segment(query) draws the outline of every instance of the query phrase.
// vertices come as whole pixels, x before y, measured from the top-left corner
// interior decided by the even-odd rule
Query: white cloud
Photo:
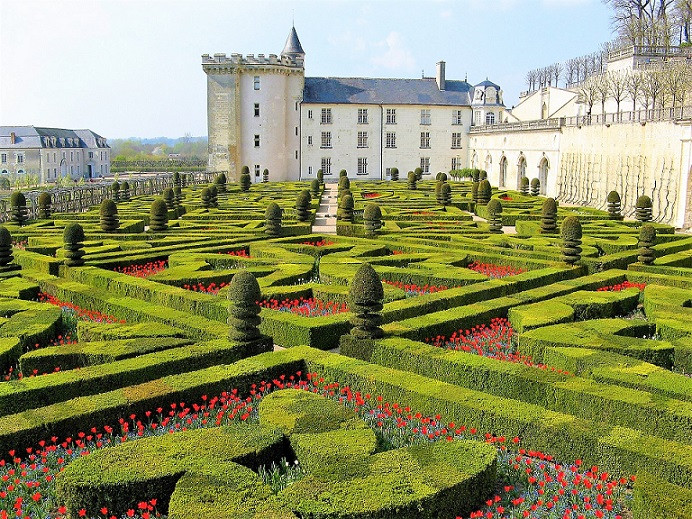
[[[416,62],[412,53],[407,47],[400,33],[392,30],[388,35],[384,41],[375,43],[374,47],[384,50],[371,58],[371,64],[389,69],[393,69],[410,71],[415,68]]]

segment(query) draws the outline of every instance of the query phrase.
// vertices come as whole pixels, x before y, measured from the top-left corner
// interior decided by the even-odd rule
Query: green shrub
[[[419,168],[415,168],[414,172],[416,176],[416,180],[421,182],[423,174],[422,168],[418,167]]]
[[[340,179],[348,176],[347,171],[345,169],[341,169],[339,173],[339,177]]]
[[[340,176],[338,183],[338,196],[340,199],[343,195],[345,191],[349,190],[350,192],[350,181],[348,177],[346,176]]]
[[[416,173],[412,171],[409,171],[407,177],[407,188],[410,190],[416,190],[417,186],[416,187],[417,178]]]
[[[254,344],[262,337],[258,328],[261,321],[259,316],[260,310],[258,303],[262,298],[261,292],[257,281],[253,274],[245,270],[234,275],[230,283],[227,295],[228,300],[230,301],[228,323],[230,327],[229,336],[230,340],[239,344]]]
[[[84,261],[83,256],[85,255],[84,248],[85,234],[82,226],[77,223],[71,223],[64,228],[63,238],[65,253],[65,264],[71,267],[75,267],[84,265]]]
[[[547,198],[542,205],[542,213],[540,231],[543,234],[557,234],[557,206],[556,201],[552,198]]]
[[[50,218],[52,210],[52,198],[50,193],[44,191],[39,195],[38,200],[38,217],[41,219],[46,219]]]
[[[121,185],[120,196],[120,200],[123,201],[129,201],[130,199],[130,187],[128,182],[124,181]]]
[[[569,216],[562,221],[561,234],[563,242],[562,251],[562,260],[569,265],[573,265],[581,260],[581,250],[582,226],[577,216]]]
[[[395,168],[391,168],[390,173],[390,179],[393,181],[398,181],[399,179],[399,172],[398,168],[394,167]]]
[[[12,238],[11,234],[5,227],[0,225],[0,271],[8,270],[7,267],[13,260],[12,247]]]
[[[173,175],[173,183],[175,187],[182,187],[182,181],[180,173],[177,171],[175,171]]]
[[[263,183],[265,183],[269,182],[269,170],[266,168],[265,168],[262,173]]]
[[[322,168],[317,171],[317,180],[319,181],[320,185],[324,185],[324,176]]]
[[[111,187],[111,191],[113,196],[113,200],[117,202],[120,201],[120,182],[116,181],[112,183]]]
[[[316,198],[319,194],[321,185],[319,179],[313,179],[311,182],[310,189],[311,195]]]
[[[282,232],[282,211],[276,202],[271,202],[267,207],[265,214],[265,231],[270,238],[277,238],[281,236]]]
[[[209,187],[204,187],[206,188],[203,188],[200,194],[201,198],[202,207],[207,210],[211,208],[212,208],[212,196]]]
[[[365,206],[363,217],[365,230],[368,236],[374,236],[382,226],[382,214],[379,205],[371,203]]]
[[[175,206],[179,211],[182,207],[182,202],[184,198],[184,196],[182,192],[182,188],[180,186],[176,186],[172,189],[174,190],[175,202]]]
[[[214,208],[218,208],[218,190],[216,185],[212,183],[209,187],[211,198],[211,206]]]
[[[172,188],[166,188],[163,192],[163,199],[165,203],[168,210],[171,211],[175,209],[175,196],[174,192]]]
[[[380,277],[369,263],[362,263],[350,284],[349,291],[350,308],[353,315],[351,319],[352,328],[350,334],[359,339],[375,339],[384,336],[381,328],[382,318],[380,312],[383,308],[384,293]]]
[[[622,220],[621,207],[621,200],[620,196],[617,191],[612,191],[608,192],[607,199],[607,209],[610,219],[615,220]]]
[[[652,220],[652,203],[651,198],[645,195],[643,195],[638,198],[636,202],[635,213],[635,217],[637,221],[644,222],[648,222]]]
[[[490,200],[492,194],[492,190],[490,182],[486,179],[480,181],[478,186],[477,199],[477,205],[486,206]]]
[[[471,199],[476,203],[478,199],[479,183],[480,182],[474,181],[471,186]]]
[[[638,261],[646,265],[650,265],[654,263],[655,257],[655,252],[653,247],[656,243],[656,228],[650,224],[646,224],[641,227],[638,242],[639,252]]]
[[[20,191],[14,191],[10,197],[11,219],[12,222],[22,227],[28,220],[28,212],[25,195]]]
[[[354,218],[353,211],[354,207],[354,203],[352,195],[346,194],[340,198],[337,213],[337,220],[345,222],[353,223]]]
[[[220,174],[216,176],[215,181],[214,181],[218,188],[219,192],[220,193],[225,193],[227,189],[227,179],[225,174],[224,173],[220,173]]]
[[[539,195],[540,189],[540,180],[537,178],[533,178],[530,182],[530,190],[531,196],[535,197]]]
[[[299,221],[304,222],[309,220],[311,213],[310,209],[311,201],[311,196],[309,190],[301,190],[296,199],[295,207],[297,216]]]
[[[247,173],[243,172],[240,176],[240,185],[241,191],[246,192],[250,190],[251,184],[251,178],[249,172]]]
[[[521,177],[520,184],[520,189],[521,194],[526,196],[529,195],[529,185],[530,183],[528,177]]]
[[[106,198],[100,205],[99,213],[100,215],[100,225],[102,230],[106,232],[115,232],[120,226],[117,207],[114,201]]]
[[[487,205],[487,209],[489,217],[490,233],[497,234],[503,234],[502,214],[502,210],[503,210],[501,202],[497,199],[491,199]]]
[[[160,232],[167,230],[168,226],[168,209],[166,203],[163,199],[158,198],[152,203],[150,211],[149,226],[149,231]]]

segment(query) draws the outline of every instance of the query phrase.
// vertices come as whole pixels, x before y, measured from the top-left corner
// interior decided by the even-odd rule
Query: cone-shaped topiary
[[[316,197],[319,195],[321,186],[319,180],[314,178],[311,182],[310,187],[311,196]]]
[[[575,216],[569,216],[563,220],[561,228],[561,234],[563,242],[562,251],[562,260],[569,265],[573,265],[579,261],[581,257],[581,248],[582,228],[579,219]]]
[[[473,169],[471,173],[471,177],[473,182],[476,183],[480,182],[480,170],[478,169]]]
[[[265,168],[262,173],[263,183],[268,183],[269,181],[269,170]]]
[[[203,208],[208,210],[208,209],[212,208],[212,196],[209,187],[204,187],[200,193],[202,205]]]
[[[471,199],[475,202],[477,202],[478,198],[479,182],[473,181],[471,187]]]
[[[435,184],[435,195],[436,201],[438,205],[442,205],[442,196],[441,191],[443,183],[442,181],[437,181]]]
[[[65,253],[65,265],[72,267],[80,266],[84,265],[84,261],[83,257],[85,253],[83,249],[84,245],[85,237],[84,231],[81,225],[77,223],[72,223],[67,225],[64,231],[63,238]]]
[[[399,179],[399,172],[398,168],[394,167],[396,168],[391,168],[390,173],[390,177],[392,181],[398,181]]]
[[[175,187],[182,187],[182,181],[181,176],[179,172],[174,172],[173,177],[173,183]]]
[[[249,174],[250,173],[242,173],[240,176],[240,187],[241,191],[246,192],[250,190],[251,184],[251,178]]]
[[[257,303],[261,300],[261,293],[259,285],[253,274],[246,270],[242,270],[234,275],[228,287],[227,297],[230,303],[228,309],[229,339],[233,342],[244,345],[249,345],[261,339],[261,334],[258,328],[261,322],[260,314],[261,308]]]
[[[369,263],[363,263],[358,269],[350,284],[349,291],[350,310],[353,314],[351,320],[352,328],[350,334],[359,339],[377,339],[383,337],[384,333],[380,327],[382,323],[382,317],[379,313],[383,307],[384,293],[380,277]]]
[[[311,200],[311,196],[308,190],[302,190],[298,195],[296,199],[295,208],[297,216],[299,221],[303,222],[309,220],[311,214],[310,209]]]
[[[409,171],[407,177],[407,188],[410,190],[416,190],[417,188],[416,181],[417,183],[417,178],[415,172],[411,171]]]
[[[529,195],[529,181],[528,177],[521,177],[520,182],[520,190],[521,194],[525,195]]]
[[[38,200],[38,217],[41,219],[46,219],[50,218],[52,210],[52,198],[50,193],[44,191],[39,195]]]
[[[174,192],[172,188],[166,188],[163,192],[163,198],[166,204],[168,210],[174,210],[175,208],[175,196]]]
[[[637,221],[643,222],[647,222],[652,220],[652,203],[651,198],[645,195],[642,195],[637,199],[635,211],[635,217]]]
[[[12,262],[13,258],[12,249],[12,238],[11,234],[4,226],[0,226],[0,272],[3,272],[9,269],[8,265]]]
[[[182,207],[182,202],[184,197],[182,192],[182,188],[180,186],[176,186],[172,189],[174,190],[175,204],[176,208],[178,208]]]
[[[129,182],[125,181],[121,183],[120,190],[120,200],[123,201],[129,201],[130,199],[130,187]]]
[[[373,237],[382,226],[382,214],[379,205],[371,203],[365,206],[363,217],[366,235]]]
[[[265,214],[265,229],[268,236],[272,238],[280,237],[282,233],[282,211],[276,202],[271,202],[267,207]]]
[[[100,225],[102,230],[106,232],[114,232],[119,228],[120,224],[118,215],[117,206],[113,200],[109,199],[105,199],[100,205]]]
[[[478,183],[477,200],[477,205],[481,205],[483,206],[487,205],[490,200],[492,193],[492,188],[490,182],[486,179],[483,180]]]
[[[447,174],[443,172],[438,172],[436,176],[436,180],[439,181],[447,182],[448,178]]]
[[[11,221],[20,226],[24,225],[28,219],[28,212],[25,195],[20,191],[16,191],[11,194],[10,200],[11,214]]]
[[[607,198],[607,210],[609,214],[609,218],[615,220],[622,220],[623,217],[621,213],[621,198],[618,192],[613,190],[608,193]]]
[[[353,217],[354,201],[352,195],[349,194],[342,196],[339,202],[337,213],[337,220],[345,222],[353,223]]]
[[[498,234],[503,233],[502,216],[502,206],[501,202],[497,199],[492,199],[487,203],[488,220],[490,229],[490,233]]]
[[[149,230],[157,232],[165,231],[168,227],[168,211],[166,203],[163,199],[159,198],[152,203],[150,211]]]
[[[542,214],[540,232],[543,234],[557,234],[557,206],[556,201],[552,198],[548,198],[543,202],[542,209]]]
[[[640,228],[639,240],[638,244],[639,248],[639,252],[638,261],[646,265],[652,265],[655,259],[655,252],[653,248],[656,242],[656,228],[650,224],[645,224]]]
[[[442,182],[440,190],[440,200],[441,204],[445,207],[451,204],[452,201],[451,186],[448,182]]]
[[[540,180],[537,178],[532,178],[530,182],[530,192],[531,196],[538,196],[540,191]]]
[[[488,178],[488,174],[487,171],[483,170],[479,170],[479,175],[478,177],[479,181],[480,181],[484,180]]]
[[[210,192],[211,196],[211,206],[214,208],[218,208],[218,190],[215,184],[211,184],[209,187]]]
[[[342,176],[339,178],[338,185],[338,195],[339,199],[342,195],[343,190],[350,190],[350,181],[347,176]]]
[[[422,168],[418,167],[419,168],[415,168],[414,172],[416,176],[416,180],[419,181],[421,181],[422,180],[423,172]]]
[[[217,187],[219,193],[225,193],[227,188],[226,183],[227,185],[227,179],[225,174],[224,173],[220,173],[220,174],[216,176],[214,182]]]
[[[347,171],[348,170],[342,169],[339,173],[339,178],[347,177],[348,176]]]
[[[319,169],[317,172],[317,180],[319,181],[320,185],[323,185],[324,183],[324,174],[322,169]]]
[[[117,202],[120,201],[120,190],[121,186],[119,182],[115,181],[116,182],[113,182],[111,186],[112,194],[112,199]]]
[[[241,175],[247,174],[248,176],[250,173],[250,171],[248,166],[243,166],[241,169]]]

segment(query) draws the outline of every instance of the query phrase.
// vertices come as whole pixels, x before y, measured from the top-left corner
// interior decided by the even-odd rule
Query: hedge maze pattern
[[[310,234],[324,185],[295,183],[233,184],[220,179],[208,186],[166,186],[162,196],[122,196],[77,214],[44,211],[39,220],[26,220],[17,194],[17,219],[4,225],[0,287],[0,473],[0,504],[5,517],[252,517],[263,518],[524,517],[689,518],[692,488],[692,238],[662,224],[620,219],[615,195],[608,195],[609,211],[560,206],[527,192],[500,191],[469,181],[421,181],[402,173],[402,181],[343,183],[337,235]],[[361,289],[351,284],[357,272],[368,270]]]

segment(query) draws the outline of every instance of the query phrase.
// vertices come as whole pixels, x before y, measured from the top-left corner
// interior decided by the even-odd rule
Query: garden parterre
[[[540,233],[542,198],[497,190],[492,195],[503,203],[502,224],[516,226],[517,234],[494,234],[483,220],[487,209],[472,199],[472,182],[451,182],[452,205],[438,205],[433,182],[421,182],[411,191],[405,182],[351,183],[355,218],[337,225],[338,235],[311,234],[310,227],[320,196],[311,196],[309,222],[299,221],[294,203],[304,184],[255,184],[246,192],[236,184],[219,185],[215,207],[205,207],[200,186],[183,188],[181,201],[167,209],[167,230],[149,231],[151,195],[117,203],[121,226],[113,232],[101,229],[98,208],[8,227],[15,242],[13,266],[0,276],[0,359],[8,381],[0,383],[1,517],[202,517],[562,517],[691,517],[686,506],[692,493],[692,275],[692,238],[659,224],[653,265],[638,263],[639,223],[613,219],[598,209],[558,208],[557,221],[578,214],[583,226],[582,257],[574,268],[560,262],[561,236]],[[383,339],[350,343],[337,352],[339,341],[351,328],[349,284],[360,264],[368,262],[383,282]],[[253,273],[260,285],[260,331],[282,349],[271,351],[271,344],[241,345],[228,340],[228,283],[241,269]],[[64,266],[63,227],[77,221],[85,228],[84,266]],[[281,458],[299,463],[285,487],[273,490],[258,474],[276,471]],[[374,237],[364,237],[363,210],[370,202],[380,205],[383,224]],[[266,238],[265,209],[273,201],[282,211],[281,238]],[[224,444],[213,462],[196,450]],[[274,390],[299,387],[308,398]],[[141,472],[150,465],[161,472]]]

